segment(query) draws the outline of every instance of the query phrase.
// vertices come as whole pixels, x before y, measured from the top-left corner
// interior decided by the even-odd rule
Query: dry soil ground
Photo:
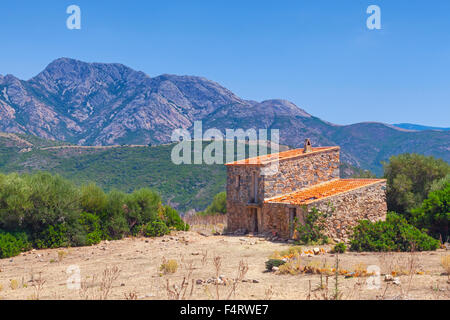
[[[245,261],[249,268],[244,281],[239,283],[230,299],[307,299],[309,294],[312,299],[324,299],[325,291],[315,290],[320,285],[320,275],[303,274],[297,275],[279,275],[265,271],[265,262],[274,251],[286,249],[289,245],[285,243],[274,243],[260,238],[241,236],[207,236],[194,232],[178,232],[169,236],[151,239],[141,238],[129,238],[118,241],[103,242],[97,246],[62,249],[53,249],[32,251],[13,258],[0,260],[0,299],[97,299],[103,297],[109,299],[168,299],[167,280],[171,291],[175,291],[182,287],[182,281],[189,273],[189,265],[192,264],[192,277],[186,292],[186,297],[192,299],[216,299],[218,287],[220,300],[227,298],[232,286],[220,285],[216,287],[213,283],[196,284],[197,280],[207,280],[215,277],[214,257],[221,257],[221,265],[220,274],[227,278],[235,278],[240,261]],[[339,289],[344,299],[450,299],[449,283],[441,264],[441,258],[450,252],[441,249],[435,252],[414,253],[415,272],[413,276],[406,275],[400,276],[401,285],[385,282],[382,275],[380,289],[369,289],[366,284],[367,278],[349,278],[339,277]],[[340,267],[351,270],[359,265],[378,265],[381,269],[381,273],[388,273],[393,270],[408,269],[412,254],[406,253],[385,254],[373,253],[346,253],[339,255]],[[321,255],[302,258],[302,263],[310,263],[334,265],[336,257],[329,253]],[[165,275],[160,272],[160,266],[164,259],[175,259],[180,266],[174,274]],[[67,283],[69,278],[76,281],[77,276],[76,270],[80,271],[81,289],[69,288]],[[109,274],[113,280],[109,291],[108,280],[104,276],[105,269],[111,271],[115,266],[118,271],[118,277],[114,280],[114,274]],[[331,296],[335,285],[335,278],[329,277],[329,296]]]

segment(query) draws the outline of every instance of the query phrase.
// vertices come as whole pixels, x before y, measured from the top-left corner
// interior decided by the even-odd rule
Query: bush
[[[0,230],[0,259],[12,257],[17,255],[21,252],[31,249],[31,244],[28,240],[28,236],[23,232],[13,233],[7,233]]]
[[[345,253],[347,248],[347,247],[343,242],[339,242],[341,243],[337,243],[335,246],[334,245],[333,252],[338,253]]]
[[[311,208],[306,215],[304,224],[298,223],[296,218],[295,223],[295,228],[297,232],[297,239],[300,243],[305,244],[309,244],[313,243],[322,244],[328,243],[329,239],[324,233],[324,222],[328,215],[329,214],[320,212],[315,208]]]
[[[162,221],[160,220],[156,220],[151,222],[144,226],[143,231],[144,236],[149,237],[156,237],[165,235],[169,233],[170,231],[166,224]]]
[[[86,245],[90,246],[91,245],[97,244],[104,238],[103,233],[100,226],[100,218],[97,216],[93,214],[84,212],[85,213],[82,213],[79,221],[83,228],[84,233],[86,233],[86,242],[85,240]]]
[[[384,163],[384,175],[387,180],[387,189],[386,193],[387,199],[388,209],[402,214],[410,212],[414,208],[420,206],[423,201],[427,196],[432,186],[435,181],[443,178],[450,173],[450,165],[443,160],[435,158],[431,156],[427,156],[416,154],[404,154],[391,157],[389,163]]]
[[[99,187],[93,183],[86,185],[81,187],[81,191],[80,202],[83,212],[91,213],[97,215],[101,215],[105,212],[108,202],[108,198],[104,191]]]
[[[214,196],[214,198],[211,204],[206,208],[204,212],[198,213],[201,215],[211,215],[222,214],[226,214],[226,192],[221,192]]]
[[[160,271],[161,271],[165,274],[172,274],[176,272],[178,268],[178,264],[176,260],[167,260],[167,262],[164,258],[164,260],[160,267]]]
[[[421,207],[412,210],[412,222],[417,228],[426,229],[429,234],[436,238],[442,238],[444,242],[448,239],[449,235],[450,205],[450,182],[446,182],[440,189],[430,192],[427,199],[424,200]]]
[[[162,206],[162,211],[163,219],[166,225],[170,228],[181,231],[188,231],[189,229],[189,225],[183,221],[177,211],[169,206],[164,206],[163,208]]]
[[[125,217],[127,221],[128,226],[132,234],[136,234],[142,225],[146,224],[158,218],[158,210],[161,204],[161,199],[159,195],[155,192],[147,188],[143,188],[135,191],[131,194],[125,196],[124,201],[124,211]]]
[[[265,266],[266,264],[266,270],[271,271],[273,267],[278,267],[285,264],[286,262],[282,260],[278,259],[271,259],[267,261],[266,260]]]
[[[405,218],[395,213],[388,213],[386,221],[371,222],[366,220],[361,221],[354,229],[353,235],[351,237],[351,251],[411,251],[412,249],[420,251],[427,251],[439,249],[439,241],[429,236],[415,227],[407,223]]]
[[[63,224],[59,224],[55,226],[49,225],[46,230],[45,230],[37,236],[35,242],[35,246],[40,249],[49,248],[68,247],[70,244],[67,227]]]
[[[112,190],[107,196],[108,201],[107,205],[106,210],[100,217],[103,229],[106,235],[111,239],[121,239],[130,232],[130,228],[127,220],[125,211],[126,207],[125,203],[127,195],[124,193],[116,190]]]
[[[169,227],[178,230],[187,230],[189,226],[184,224],[177,211],[168,206],[162,206],[160,195],[149,189],[141,189],[129,194],[114,190],[107,194],[100,188],[93,183],[79,188],[72,183],[58,176],[47,173],[38,173],[33,175],[23,174],[12,174],[6,175],[0,174],[0,230],[11,233],[18,231],[24,232],[30,236],[30,241],[36,248],[50,248],[89,245],[95,244],[104,239],[119,239],[131,234],[138,234],[145,226],[147,234],[153,236],[163,235],[169,232]],[[16,246],[22,246],[9,236],[4,236],[3,250],[9,255],[16,254]]]

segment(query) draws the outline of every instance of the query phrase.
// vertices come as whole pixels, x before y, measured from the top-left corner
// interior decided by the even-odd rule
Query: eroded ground
[[[169,236],[151,239],[143,238],[129,238],[118,241],[105,241],[96,246],[64,249],[53,249],[32,251],[13,258],[0,260],[0,299],[96,299],[100,298],[115,299],[163,299],[174,298],[181,289],[180,297],[192,299],[216,299],[218,290],[220,299],[253,299],[324,299],[327,295],[326,290],[315,290],[319,287],[321,276],[316,274],[280,275],[265,271],[265,262],[274,251],[282,251],[290,246],[285,243],[275,243],[254,237],[240,236],[207,236],[194,232],[178,232]],[[450,252],[442,249],[435,252],[415,253],[413,258],[410,253],[383,254],[379,253],[347,253],[339,255],[340,268],[351,270],[372,265],[379,266],[382,274],[402,270],[408,270],[414,262],[412,275],[400,275],[400,285],[384,281],[384,276],[380,277],[380,289],[369,289],[366,283],[367,277],[350,278],[338,277],[338,287],[343,299],[450,299],[450,286],[440,260]],[[240,260],[249,265],[244,281],[237,283],[234,292],[232,284],[217,286],[206,281],[215,278],[214,257],[220,257],[220,275],[230,280],[236,277]],[[302,264],[326,265],[331,268],[335,265],[336,257],[329,253],[300,259]],[[180,264],[175,274],[162,274],[159,267],[164,260],[174,259]],[[68,288],[68,279],[77,280],[77,269],[80,273],[82,289]],[[333,295],[336,280],[332,275],[328,280],[328,298]],[[108,279],[103,275],[106,268],[117,271],[109,274],[112,285],[108,289]],[[188,278],[186,290],[182,290],[182,278]],[[326,284],[326,277],[322,276],[322,284]],[[166,287],[169,280],[169,291]]]

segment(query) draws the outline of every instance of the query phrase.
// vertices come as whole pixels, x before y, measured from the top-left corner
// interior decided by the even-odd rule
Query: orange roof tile
[[[277,160],[277,156],[279,161],[306,155],[308,155],[328,150],[339,149],[338,145],[331,147],[314,147],[311,152],[305,153],[303,148],[299,149],[290,150],[277,153],[271,154],[250,158],[224,164],[228,166],[235,165],[261,165],[269,163]]]
[[[338,179],[322,183],[291,193],[267,199],[265,199],[264,203],[282,203],[298,205],[305,205],[321,199],[356,189],[380,182],[386,180],[380,179]]]

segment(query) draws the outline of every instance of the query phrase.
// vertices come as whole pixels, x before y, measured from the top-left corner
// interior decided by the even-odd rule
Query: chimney
[[[312,147],[311,144],[310,139],[306,138],[308,139],[305,139],[304,149],[304,153],[308,153],[312,151]]]

